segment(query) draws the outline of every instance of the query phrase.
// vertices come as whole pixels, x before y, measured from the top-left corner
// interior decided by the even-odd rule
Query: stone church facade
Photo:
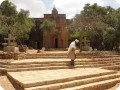
[[[39,19],[35,19],[39,21],[40,20],[42,20],[43,23],[44,20],[55,21],[56,27],[49,31],[47,30],[41,30],[43,31],[36,34],[37,35],[32,35],[32,32],[30,36],[31,37],[30,41],[32,42],[32,41],[35,43],[32,43],[32,47],[35,46],[36,43],[36,48],[43,48],[41,47],[50,48],[67,48],[68,46],[68,41],[69,33],[67,29],[67,23],[68,19],[67,21],[66,16],[65,14],[58,14],[58,12],[56,8],[54,7],[51,14],[44,14],[44,18],[42,18],[38,20]],[[34,38],[36,37],[39,39]],[[35,30],[30,30],[33,31]],[[37,41],[34,41],[35,40]]]

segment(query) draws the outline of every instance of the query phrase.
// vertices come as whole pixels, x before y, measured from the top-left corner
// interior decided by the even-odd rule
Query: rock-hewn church
[[[38,49],[43,48],[41,47],[50,48],[67,48],[68,46],[68,41],[69,33],[67,29],[67,24],[68,20],[66,18],[66,14],[58,14],[58,12],[56,8],[54,7],[51,14],[44,14],[44,18],[35,18],[36,22],[36,27],[32,28],[30,36],[31,47]],[[48,32],[47,30],[41,30],[41,28],[39,28],[39,25],[42,24],[43,21],[46,20],[46,19],[51,21],[51,20],[53,21],[54,20],[56,24],[56,27]]]

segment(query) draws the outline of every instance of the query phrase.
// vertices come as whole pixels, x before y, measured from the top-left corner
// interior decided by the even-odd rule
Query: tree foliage
[[[92,5],[88,4],[85,5],[83,10],[79,13],[81,14],[76,14],[76,15],[72,20],[68,27],[69,30],[71,34],[73,34],[77,32],[79,33],[79,37],[81,37],[86,36],[90,41],[90,43],[93,49],[96,48],[99,50],[103,49],[112,50],[115,46],[118,50],[120,42],[120,8],[116,9],[116,10],[109,6],[106,7],[98,6],[96,3]]]
[[[8,32],[10,30],[15,38],[16,38],[17,41],[24,40],[28,40],[29,34],[31,28],[32,26],[33,28],[34,24],[33,20],[28,17],[29,16],[29,12],[30,11],[26,10],[21,9],[19,12],[16,10],[16,6],[8,0],[6,0],[2,2],[0,6],[0,34],[2,34],[6,36],[6,35]]]
[[[49,31],[54,28],[56,27],[56,25],[55,21],[45,20],[44,21],[41,26],[42,29],[45,30]]]

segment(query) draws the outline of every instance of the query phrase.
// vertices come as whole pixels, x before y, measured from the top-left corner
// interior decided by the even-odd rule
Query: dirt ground
[[[6,76],[0,76],[0,86],[5,90],[16,90],[13,86],[9,80]]]

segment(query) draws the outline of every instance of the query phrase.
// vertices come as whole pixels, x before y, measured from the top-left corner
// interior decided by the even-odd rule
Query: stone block
[[[4,47],[4,52],[19,52],[19,48],[14,46],[8,46]]]

